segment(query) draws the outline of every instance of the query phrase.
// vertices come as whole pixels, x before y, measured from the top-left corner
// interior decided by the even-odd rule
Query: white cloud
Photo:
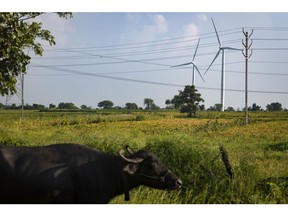
[[[184,33],[184,35],[185,37],[194,36],[198,35],[199,33],[198,27],[193,23],[191,23],[183,27]]]
[[[152,40],[156,39],[157,36],[165,33],[168,29],[168,24],[164,16],[159,14],[155,14],[157,15],[149,16],[150,18],[151,16],[150,20],[146,20],[150,23],[149,24],[145,24],[139,33],[140,33],[140,38],[142,38],[145,40]]]
[[[199,14],[201,15],[197,15],[197,19],[202,22],[206,22],[208,19],[208,17],[204,14]]]
[[[54,13],[48,13],[44,15],[42,15],[36,18],[36,21],[41,22],[42,24],[43,29],[48,29],[55,38],[56,44],[58,46],[65,46],[67,43],[71,34],[75,33],[76,29],[69,21],[69,19],[61,18],[56,14]],[[42,43],[45,44],[47,43]]]
[[[127,16],[128,26],[127,31],[121,35],[123,41],[123,36],[124,34],[126,40],[130,38],[137,39],[137,41],[143,41],[154,40],[158,37],[157,36],[165,34],[168,30],[168,23],[164,16],[160,14],[128,14]]]
[[[153,17],[156,29],[158,33],[163,33],[167,32],[168,28],[168,25],[166,20],[164,16],[159,14],[155,15]]]
[[[182,26],[178,32],[176,33],[175,37],[179,37],[184,39],[180,39],[183,41],[181,44],[182,47],[186,47],[184,46],[190,47],[197,44],[199,36],[199,28],[193,23],[189,23],[189,24]],[[183,51],[178,51],[181,53],[182,53],[183,56]],[[179,46],[178,44],[177,46]]]

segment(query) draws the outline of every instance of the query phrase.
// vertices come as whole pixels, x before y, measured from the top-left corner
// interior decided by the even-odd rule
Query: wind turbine
[[[225,95],[225,50],[233,50],[242,51],[242,49],[240,49],[229,47],[222,46],[215,24],[212,18],[211,18],[214,28],[217,38],[219,45],[219,49],[216,55],[211,63],[204,74],[205,75],[208,71],[221,52],[222,52],[222,62],[221,79],[221,102],[222,108],[221,106],[221,111],[224,111]]]
[[[199,44],[200,40],[200,39],[199,37],[195,52],[194,54],[191,62],[186,63],[178,65],[172,66],[170,67],[175,67],[184,66],[192,64],[193,65],[192,78],[192,85],[196,86],[195,85],[195,68],[202,79],[204,83],[205,82],[203,77],[200,72],[197,66],[195,61],[194,61],[195,59]]]

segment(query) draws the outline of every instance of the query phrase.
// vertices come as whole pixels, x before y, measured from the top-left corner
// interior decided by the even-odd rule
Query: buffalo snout
[[[182,184],[182,183],[181,179],[178,178],[173,175],[169,175],[171,176],[167,176],[165,180],[166,184],[168,190],[175,190],[181,188]]]

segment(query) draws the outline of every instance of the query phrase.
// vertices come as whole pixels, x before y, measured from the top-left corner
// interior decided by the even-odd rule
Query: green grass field
[[[185,115],[172,111],[159,111],[155,112],[141,111],[109,111],[77,112],[49,112],[25,111],[23,120],[21,122],[19,111],[0,110],[0,144],[15,146],[40,146],[57,143],[80,143],[107,152],[116,154],[124,145],[129,144],[132,149],[137,150],[145,147],[153,152],[176,174],[183,180],[183,187],[177,191],[163,191],[142,187],[132,190],[130,203],[156,203],[191,204],[214,203],[244,203],[249,204],[266,203],[288,203],[288,112],[264,112],[250,113],[250,125],[244,125],[244,113],[240,112],[199,112],[199,117],[195,119],[188,119]],[[228,153],[235,177],[231,180],[221,159],[219,148],[220,144],[224,146]],[[111,203],[124,203],[124,196],[117,196]]]

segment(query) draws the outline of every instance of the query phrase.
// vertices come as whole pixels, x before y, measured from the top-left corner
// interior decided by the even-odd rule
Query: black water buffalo
[[[0,203],[35,203],[66,203],[70,204],[77,203],[107,203],[114,197],[123,193],[125,194],[125,200],[129,200],[129,190],[138,186],[143,185],[154,188],[171,190],[180,188],[182,182],[168,169],[160,162],[155,155],[145,149],[134,153],[128,149],[119,151],[119,155],[111,155],[77,144],[55,144],[50,146],[38,147],[14,147],[0,146]]]

